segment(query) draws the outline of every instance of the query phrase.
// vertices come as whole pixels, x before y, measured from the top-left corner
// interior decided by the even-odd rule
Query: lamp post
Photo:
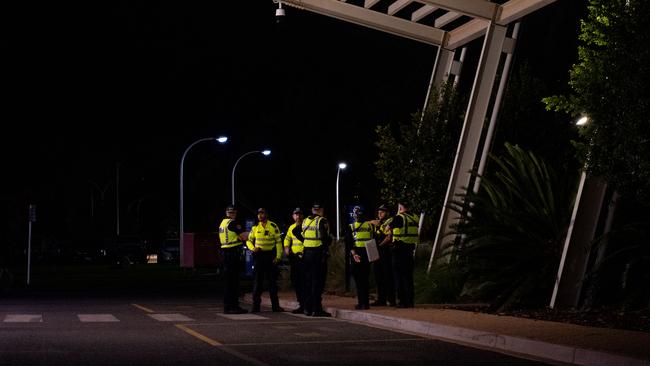
[[[221,136],[216,138],[212,137],[208,138],[204,138],[197,140],[187,147],[182,156],[180,166],[180,196],[179,215],[180,219],[179,230],[179,239],[180,265],[182,266],[183,262],[184,226],[184,177],[184,164],[185,158],[188,152],[192,147],[201,142],[210,141],[216,141],[222,144],[227,142],[228,138],[224,136]]]
[[[266,156],[270,155],[272,151],[267,149],[262,151],[256,150],[245,153],[238,158],[235,163],[232,169],[231,180],[231,201],[232,205],[235,205],[235,170],[240,160],[246,156],[252,154],[256,153],[260,153]]]
[[[340,171],[345,169],[347,167],[347,163],[342,162],[338,164],[337,176],[336,181],[336,214],[337,230],[336,237],[337,241],[340,240],[340,218],[339,197],[339,179]]]

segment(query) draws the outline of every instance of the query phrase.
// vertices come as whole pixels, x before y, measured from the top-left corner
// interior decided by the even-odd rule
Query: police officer
[[[399,303],[396,307],[405,308],[409,308],[414,307],[414,285],[413,281],[414,259],[414,253],[418,237],[418,217],[408,212],[408,207],[406,202],[403,200],[398,203],[398,213],[387,226],[388,234],[386,240],[392,241],[393,247],[393,272]]]
[[[219,227],[219,236],[223,258],[224,282],[224,314],[242,314],[248,311],[239,306],[239,279],[240,271],[243,265],[242,258],[242,245],[248,234],[237,219],[237,210],[233,205],[229,205],[226,209],[226,218],[223,219]]]
[[[280,237],[280,231],[277,225],[268,219],[265,207],[257,210],[258,224],[252,228],[247,241],[247,247],[253,252],[254,268],[253,301],[251,312],[255,313],[260,312],[261,298],[265,278],[268,279],[269,287],[269,293],[272,305],[272,312],[281,312],[285,310],[279,305],[277,281],[279,272],[278,267],[282,254],[282,245]]]
[[[305,301],[304,307],[305,315],[319,317],[331,317],[331,313],[324,311],[322,304],[322,293],[324,289],[327,267],[328,249],[332,239],[330,235],[328,220],[323,216],[324,212],[324,208],[318,203],[314,203],[312,207],[312,214],[303,220],[301,231],[296,227],[292,233],[303,242],[304,250],[303,263],[305,286],[305,291],[304,295]]]
[[[386,205],[382,204],[377,209],[377,218],[374,222],[375,228],[375,237],[378,244],[379,259],[372,263],[375,279],[377,286],[377,300],[370,305],[372,306],[395,306],[395,294],[394,279],[392,267],[392,242],[385,240],[387,236],[387,226],[392,219],[390,216],[390,210]]]
[[[303,264],[303,242],[293,234],[293,230],[297,227],[301,230],[303,219],[303,213],[300,207],[296,207],[293,211],[292,216],[294,223],[289,226],[284,241],[284,250],[290,262],[290,278],[296,294],[296,298],[299,305],[300,306],[291,312],[295,314],[300,314],[304,313],[304,281],[303,279],[304,275],[302,270]]]
[[[374,238],[374,225],[368,221],[363,221],[363,213],[361,207],[355,206],[352,213],[355,221],[348,225],[345,236],[346,247],[351,249],[349,253],[352,260],[352,273],[355,280],[358,302],[355,308],[361,310],[370,308],[369,303],[369,284],[370,264],[365,246],[368,241]]]

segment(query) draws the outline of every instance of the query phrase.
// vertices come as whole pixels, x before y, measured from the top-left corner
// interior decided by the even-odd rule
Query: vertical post
[[[179,220],[180,218],[179,227],[179,256],[180,266],[183,267],[184,259],[184,162],[188,152],[192,147],[201,142],[215,140],[222,144],[227,142],[228,138],[224,136],[221,136],[217,138],[204,138],[197,140],[188,146],[185,150],[181,158],[180,166],[179,179]]]
[[[27,285],[30,285],[31,273],[31,252],[32,230],[32,223],[35,222],[35,205],[31,204],[29,205],[28,222],[28,236],[27,259],[27,276],[26,281]]]
[[[116,233],[118,238],[120,234],[120,214],[119,193],[119,172],[120,164],[118,161],[116,164]]]
[[[337,171],[336,186],[336,238],[338,242],[340,239],[340,217],[339,196],[339,186],[340,166]]]
[[[338,167],[336,181],[336,229],[337,227],[336,238],[338,242],[340,239],[340,218],[339,197],[339,180],[340,172],[341,170],[346,168],[347,164],[343,162],[339,162]]]

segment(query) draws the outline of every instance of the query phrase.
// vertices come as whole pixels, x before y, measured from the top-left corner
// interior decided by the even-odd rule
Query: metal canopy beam
[[[344,0],[277,0],[284,4],[364,26],[429,44],[442,46],[452,50],[462,46],[484,35],[490,22],[494,24],[505,26],[557,0],[511,0],[501,5],[485,0],[393,0],[387,10],[372,9],[380,0],[364,0],[363,6],[348,3]],[[472,19],[448,31],[440,29],[462,16],[466,16]],[[439,9],[446,11],[438,17],[433,24],[418,23],[428,15]],[[404,16],[395,15],[411,3],[420,3],[421,7]]]
[[[287,5],[291,5],[317,13],[375,29],[429,44],[436,45],[442,44],[446,33],[442,30],[396,17],[373,11],[354,5],[338,1],[326,0],[287,0],[282,2]]]
[[[444,46],[450,49],[455,49],[468,43],[484,35],[489,25],[488,21],[481,19],[474,19],[469,22],[449,32],[448,37]]]
[[[511,0],[501,6],[501,11],[497,19],[497,24],[506,25],[523,17],[539,9],[556,1],[557,0]]]
[[[483,0],[418,0],[419,2],[459,13],[472,17],[493,20],[496,16],[500,5],[493,3]]]

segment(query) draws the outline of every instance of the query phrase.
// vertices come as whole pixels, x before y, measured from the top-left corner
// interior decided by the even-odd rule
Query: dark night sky
[[[111,182],[115,177],[116,163],[120,163],[122,211],[126,221],[139,201],[157,216],[177,215],[179,160],[184,149],[194,140],[222,133],[230,136],[229,146],[196,145],[186,160],[186,231],[212,229],[230,198],[230,172],[237,157],[247,151],[268,147],[274,151],[268,162],[260,155],[246,157],[237,168],[237,200],[245,210],[268,205],[272,221],[288,220],[289,209],[297,204],[307,207],[315,198],[333,206],[337,160],[346,160],[350,167],[341,177],[342,203],[349,203],[356,192],[364,204],[376,206],[377,185],[373,175],[375,125],[408,120],[423,104],[437,48],[288,7],[286,23],[277,26],[274,16],[275,5],[269,1],[189,2],[118,1],[102,3],[3,4],[0,13],[4,71],[2,77],[3,143],[0,151],[5,172],[1,200],[15,206],[31,200],[52,216],[52,231],[64,220],[87,215],[92,190],[91,181],[106,189],[106,195],[115,197]],[[539,75],[562,83],[575,52],[572,48],[579,6],[562,0],[539,12],[522,26],[521,57],[532,59]]]

